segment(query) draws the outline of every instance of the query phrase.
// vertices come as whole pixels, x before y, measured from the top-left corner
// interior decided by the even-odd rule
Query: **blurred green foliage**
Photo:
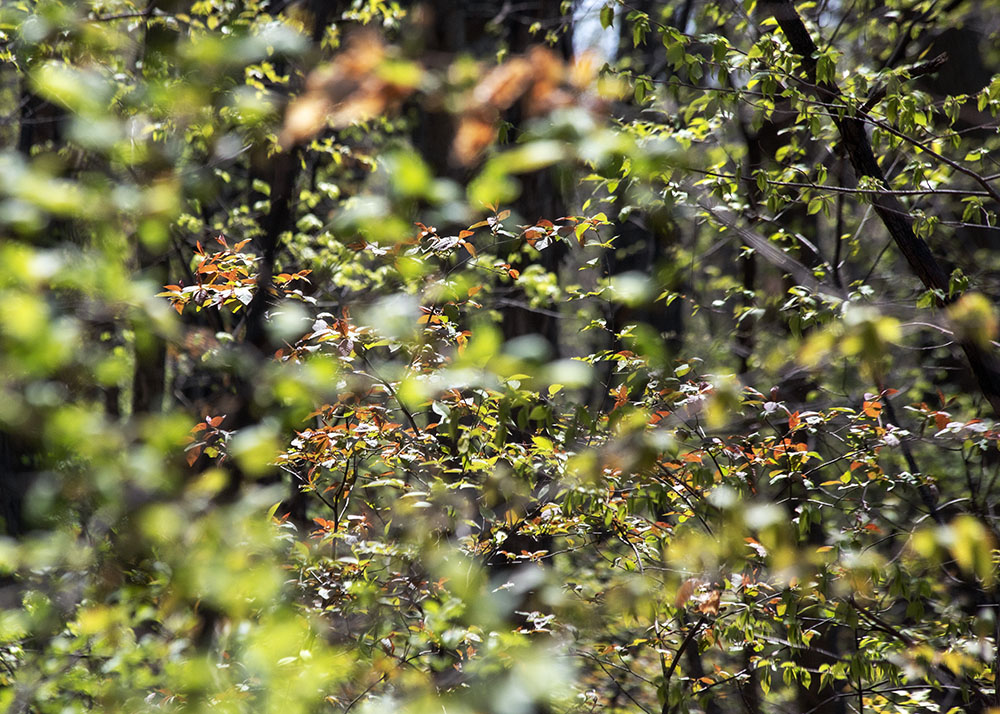
[[[994,4],[737,2],[483,4],[479,11],[446,3],[19,0],[0,5],[0,609],[0,710],[12,712],[597,712],[985,712],[998,706],[997,429],[987,380],[997,335],[995,116],[1000,107]],[[889,195],[947,282],[922,285],[879,220]],[[854,173],[844,148],[846,117],[860,117],[885,179]],[[949,64],[921,67],[937,48],[979,72],[980,84],[947,86]],[[570,48],[586,22],[614,37],[615,57]],[[803,58],[781,24],[802,16],[822,51]],[[982,39],[973,56],[958,53],[967,28]]]

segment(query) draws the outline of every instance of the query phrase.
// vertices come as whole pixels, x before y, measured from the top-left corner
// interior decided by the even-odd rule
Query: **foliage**
[[[995,176],[996,116],[1000,103],[994,3],[662,3],[452,3],[25,0],[0,7],[4,72],[0,210],[0,706],[10,712],[163,711],[705,712],[985,712],[999,707],[997,480],[1000,450]],[[579,46],[586,27],[616,40],[613,56]]]

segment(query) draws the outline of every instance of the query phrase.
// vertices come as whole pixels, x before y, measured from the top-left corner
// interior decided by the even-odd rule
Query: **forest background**
[[[997,580],[1000,369],[998,365],[1000,4],[957,0],[509,1],[253,0],[8,0],[0,9],[0,710],[11,712],[600,712],[811,713],[1000,711],[1000,594]]]

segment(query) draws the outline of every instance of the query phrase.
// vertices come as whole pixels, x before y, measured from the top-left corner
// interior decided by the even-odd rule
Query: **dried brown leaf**
[[[452,147],[454,157],[462,166],[472,165],[495,140],[497,135],[497,130],[494,123],[477,114],[467,114],[460,119]]]
[[[689,578],[681,584],[675,597],[674,606],[677,608],[682,608],[692,596],[699,581],[695,578]]]
[[[393,81],[391,73],[379,73],[388,57],[386,47],[379,36],[373,33],[359,33],[351,39],[344,50],[331,63],[312,72],[307,79],[305,93],[290,103],[286,113],[285,124],[280,137],[280,144],[285,148],[313,137],[326,126],[341,128],[394,111],[414,90],[412,83],[401,84]]]
[[[719,613],[721,598],[721,592],[718,590],[712,590],[704,600],[699,605],[697,609],[699,613],[704,614],[716,615]]]
[[[535,71],[531,63],[523,57],[514,57],[491,70],[478,84],[473,91],[473,101],[477,108],[490,108],[500,111],[510,108],[525,92],[535,77]]]

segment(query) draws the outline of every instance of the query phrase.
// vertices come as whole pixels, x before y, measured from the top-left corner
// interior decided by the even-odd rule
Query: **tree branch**
[[[765,0],[761,8],[774,17],[795,53],[802,57],[801,67],[814,92],[820,100],[831,105],[843,106],[843,113],[832,116],[857,177],[869,177],[883,184],[885,179],[865,130],[865,118],[851,111],[834,81],[817,81],[817,47],[791,0]],[[930,250],[925,241],[914,233],[912,216],[894,195],[882,193],[872,196],[872,206],[900,251],[926,288],[938,292],[938,303],[943,305],[949,302],[949,277]],[[981,391],[996,415],[1000,416],[1000,369],[993,354],[969,339],[962,339],[961,344]],[[994,191],[987,184],[987,190]]]

